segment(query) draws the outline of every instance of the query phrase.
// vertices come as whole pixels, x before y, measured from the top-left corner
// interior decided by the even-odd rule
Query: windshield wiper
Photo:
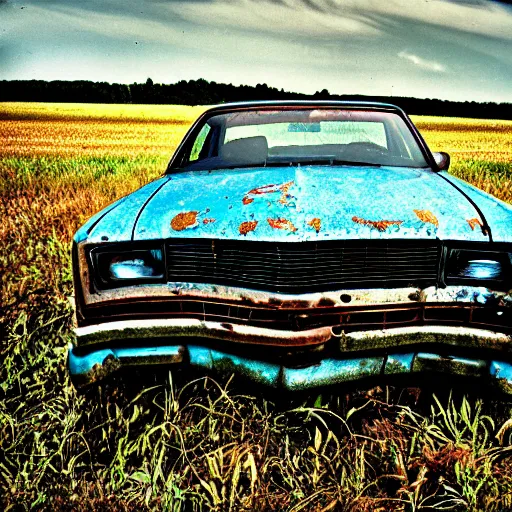
[[[352,166],[373,167],[382,167],[383,164],[372,163],[368,162],[350,161],[334,159],[328,159],[324,158],[320,159],[304,159],[292,159],[285,161],[267,161],[263,163],[235,164],[229,164],[204,170],[226,170],[230,169],[258,167],[258,168],[269,167],[285,167],[307,165],[331,165],[329,166],[338,165]]]
[[[271,167],[269,166],[276,167],[276,166],[283,167],[297,165],[342,165],[351,166],[382,167],[383,164],[356,161],[342,160],[334,158],[317,158],[301,158],[295,159],[291,158],[285,161],[267,161],[265,166]]]
[[[334,159],[330,161],[330,165],[337,165],[358,166],[365,166],[378,167],[382,167],[383,164],[367,162],[356,161],[342,160]]]
[[[205,166],[204,168],[198,167],[191,169],[186,167],[182,168],[175,168],[170,171],[173,172],[202,171],[227,170],[249,168],[278,167],[283,167],[307,165],[331,165],[329,166],[338,165],[352,166],[371,167],[382,167],[382,164],[355,161],[341,160],[333,158],[309,158],[305,158],[293,159],[293,158],[281,161],[277,161],[273,160],[264,162],[250,163],[240,163],[236,164],[232,163],[228,163],[225,165],[221,165],[209,167]]]

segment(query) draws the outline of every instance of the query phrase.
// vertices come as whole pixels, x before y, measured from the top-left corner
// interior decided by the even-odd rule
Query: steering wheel
[[[385,147],[375,143],[367,141],[369,142],[351,142],[346,145],[346,150],[351,151],[355,151],[360,150],[368,152],[377,152],[383,154],[389,153],[389,150]]]

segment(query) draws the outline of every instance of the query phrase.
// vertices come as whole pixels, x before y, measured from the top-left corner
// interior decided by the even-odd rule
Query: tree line
[[[58,81],[24,80],[0,81],[0,101],[74,102],[81,103],[114,103],[207,105],[241,101],[304,99],[305,100],[320,100],[324,99],[345,100],[377,101],[395,104],[404,109],[408,114],[512,120],[512,103],[503,103],[459,102],[435,99],[421,99],[410,97],[371,96],[344,94],[331,94],[328,90],[324,89],[311,95],[285,91],[262,83],[255,86],[242,85],[238,86],[200,79],[196,80],[182,80],[172,84],[155,84],[149,77],[145,83],[122,84],[102,82],[82,81]]]

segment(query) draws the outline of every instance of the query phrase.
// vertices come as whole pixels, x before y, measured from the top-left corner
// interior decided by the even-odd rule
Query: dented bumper
[[[303,368],[292,368],[279,364],[250,359],[201,346],[189,345],[167,345],[161,346],[138,348],[127,347],[94,351],[80,356],[70,345],[68,362],[71,375],[79,386],[89,384],[124,366],[147,364],[180,364],[212,370],[226,374],[238,374],[258,384],[295,391],[359,380],[366,378],[417,373],[433,373],[440,372],[479,378],[492,382],[507,394],[512,394],[512,364],[504,361],[462,358],[427,352],[394,353],[358,358],[326,358],[313,365]]]
[[[512,342],[511,295],[506,293],[468,287],[347,290],[301,295],[285,295],[257,292],[250,290],[180,283],[180,286],[155,286],[142,290],[138,287],[123,289],[120,296],[89,298],[87,314],[75,330],[76,341],[69,351],[69,368],[76,384],[88,384],[124,366],[156,364],[180,364],[243,374],[253,381],[275,387],[302,389],[355,380],[372,376],[437,371],[497,379],[504,390],[512,389]]]
[[[222,372],[237,373],[257,383],[293,390],[299,390],[356,380],[368,377],[424,372],[444,372],[495,379],[504,391],[512,393],[512,365],[504,361],[506,357],[485,359],[460,357],[449,354],[450,348],[455,349],[480,347],[494,352],[498,350],[512,359],[512,337],[506,334],[486,330],[461,327],[437,326],[406,327],[336,334],[328,327],[303,332],[279,331],[240,325],[236,326],[190,319],[171,320],[166,319],[119,321],[84,327],[75,329],[81,348],[69,347],[69,369],[77,385],[89,384],[124,366],[160,364],[174,364],[195,366]],[[267,345],[276,343],[297,349],[307,346],[310,351],[309,363],[293,368],[286,360],[268,361],[246,357],[240,349],[244,344]],[[232,350],[225,351],[208,347],[208,339],[228,343]],[[440,346],[444,347],[443,355],[437,352]],[[104,343],[115,339],[115,344]],[[197,345],[199,339],[205,345]]]

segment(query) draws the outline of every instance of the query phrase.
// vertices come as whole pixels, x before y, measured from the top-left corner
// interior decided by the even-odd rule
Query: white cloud
[[[427,60],[420,57],[414,54],[404,51],[398,52],[398,57],[407,60],[411,62],[415,65],[423,69],[439,73],[444,73],[448,69],[444,65],[438,62],[431,60]]]

